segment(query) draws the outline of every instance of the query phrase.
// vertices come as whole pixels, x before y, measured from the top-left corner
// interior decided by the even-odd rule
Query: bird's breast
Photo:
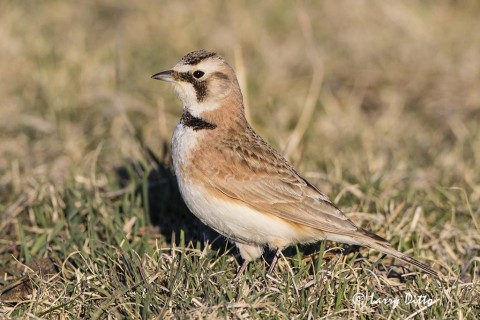
[[[185,126],[180,122],[175,129],[172,141],[172,155],[175,173],[178,180],[187,178],[189,173],[188,170],[193,170],[193,159],[195,156],[195,154],[198,150],[198,145],[201,138],[202,133],[193,130],[192,128]]]

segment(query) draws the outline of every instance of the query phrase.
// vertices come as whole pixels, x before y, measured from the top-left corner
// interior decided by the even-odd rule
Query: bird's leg
[[[249,262],[256,259],[262,255],[263,251],[263,247],[258,245],[235,242],[235,243],[238,248],[240,252],[240,254],[244,261],[235,278],[236,281],[245,270]]]
[[[243,263],[236,275],[234,279],[234,281],[238,280],[241,275],[243,274],[248,265],[250,261],[245,259],[244,259]]]
[[[274,257],[267,272],[267,276],[271,274],[273,271],[276,265],[278,259],[281,253],[281,249],[278,249],[276,252]]]

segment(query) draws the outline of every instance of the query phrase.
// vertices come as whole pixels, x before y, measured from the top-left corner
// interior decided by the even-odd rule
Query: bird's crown
[[[222,59],[223,59],[214,52],[210,52],[203,50],[196,50],[198,51],[193,51],[187,54],[183,57],[182,56],[181,62],[186,65],[196,65],[202,61],[208,58],[217,56],[215,57]]]

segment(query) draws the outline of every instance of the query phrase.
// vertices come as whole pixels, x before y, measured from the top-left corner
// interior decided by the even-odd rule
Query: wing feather
[[[324,231],[345,234],[351,233],[359,229],[328,199],[328,197],[299,175],[291,165],[252,130],[247,128],[251,131],[241,135],[237,134],[231,135],[216,145],[217,154],[222,158],[218,163],[210,164],[206,167],[202,166],[202,181],[206,182],[207,186],[224,194],[229,197],[243,202],[250,207],[261,212],[271,214],[290,221]]]

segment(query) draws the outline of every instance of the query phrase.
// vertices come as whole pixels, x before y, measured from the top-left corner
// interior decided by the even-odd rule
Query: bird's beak
[[[175,81],[173,77],[172,76],[173,71],[172,70],[169,70],[154,74],[151,78],[158,80],[167,81],[167,82],[171,82]]]

